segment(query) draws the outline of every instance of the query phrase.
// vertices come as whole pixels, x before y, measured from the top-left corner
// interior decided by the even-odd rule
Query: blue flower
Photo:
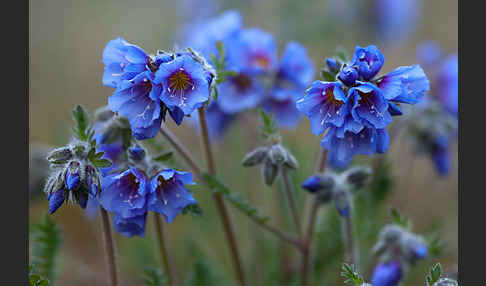
[[[195,184],[192,179],[192,175],[188,172],[182,172],[171,169],[167,169],[160,172],[160,173],[153,177],[150,183],[150,191],[148,197],[148,210],[162,214],[168,223],[172,222],[179,213],[188,205],[197,203],[185,187],[188,184]]]
[[[358,78],[358,73],[356,69],[352,67],[348,66],[345,67],[340,70],[338,77],[345,85],[349,86],[353,86]]]
[[[234,114],[230,114],[223,111],[219,105],[219,99],[217,100],[212,100],[208,106],[205,110],[209,136],[212,139],[220,139],[224,135],[228,128],[231,123],[236,116]],[[199,115],[197,111],[194,111],[192,115],[188,117],[188,121],[194,128],[199,128]]]
[[[221,96],[218,99],[219,106],[225,113],[233,114],[255,107],[260,104],[263,99],[264,88],[257,78],[240,72],[238,75],[232,77],[228,77],[228,80],[218,86],[218,92]]]
[[[358,133],[347,131],[343,132],[343,128],[337,128],[335,127],[330,129],[321,142],[321,146],[329,151],[328,163],[333,167],[337,169],[342,169],[347,167],[350,163],[354,155],[360,154],[365,155],[373,155],[376,153],[384,153],[388,150],[389,144],[389,136],[385,129],[378,129],[365,127]]]
[[[162,85],[154,82],[153,75],[150,71],[146,71],[139,74],[130,80],[123,80],[119,85],[114,94],[108,98],[108,103],[109,107],[113,112],[117,112],[129,120],[132,130],[133,135],[136,139],[141,140],[154,137],[160,128],[162,120],[160,100],[159,99],[162,89]]]
[[[440,135],[435,138],[434,142],[432,142],[431,153],[432,160],[439,174],[442,176],[448,175],[451,167],[450,158],[449,148],[450,140],[447,136]]]
[[[326,58],[325,61],[326,65],[330,72],[335,73],[336,73],[340,70],[340,66],[339,66],[337,61],[335,59],[331,58]]]
[[[345,104],[346,99],[346,95],[341,84],[337,82],[330,82],[314,81],[310,88],[306,90],[305,95],[296,102],[297,109],[308,117],[310,121],[312,133],[318,135],[324,132],[327,128],[332,126],[339,127],[343,126],[345,117],[346,117],[348,111]]]
[[[289,42],[286,47],[283,53],[279,65],[277,78],[287,80],[299,87],[306,87],[313,80],[314,76],[314,66],[311,60],[308,56],[305,47],[296,42]]]
[[[279,126],[286,128],[295,128],[300,120],[301,115],[299,111],[296,106],[296,102],[297,98],[300,94],[299,89],[283,88],[273,88],[265,99],[262,104],[262,108],[266,111],[274,114],[276,120]]]
[[[437,88],[438,89],[437,94],[438,98],[446,109],[452,114],[457,117],[458,111],[458,61],[457,54],[453,54],[447,58],[440,69],[438,77]]]
[[[227,46],[226,40],[241,29],[242,25],[242,19],[240,13],[234,10],[229,10],[222,13],[217,17],[194,23],[185,28],[182,34],[184,45],[193,49],[201,53],[206,57],[208,57],[212,54],[217,56],[216,41],[222,41]]]
[[[228,68],[232,70],[250,75],[259,75],[274,70],[277,65],[277,45],[273,36],[259,29],[254,28],[242,30],[238,33],[233,34],[227,41],[227,52]]]
[[[110,41],[106,46],[103,52],[102,60],[105,65],[103,77],[103,84],[107,86],[116,88],[122,80],[129,80],[148,69],[149,62],[149,58],[143,50],[137,46],[129,43],[122,38],[118,38]]]
[[[366,81],[370,80],[379,72],[385,61],[385,58],[381,51],[374,45],[369,46],[364,48],[359,46],[356,47],[349,66],[356,66],[359,74],[362,79]]]
[[[163,87],[162,93],[159,93],[161,101],[166,105],[168,109],[181,115],[189,115],[197,108],[201,107],[209,98],[210,94],[209,87],[212,80],[212,75],[204,69],[202,65],[194,60],[189,54],[181,54],[172,61],[160,64],[155,76],[154,83]]]
[[[420,7],[417,0],[376,0],[373,9],[376,13],[377,26],[380,38],[389,43],[403,42],[409,38],[416,27]]]
[[[319,176],[314,175],[304,180],[306,181],[302,182],[301,187],[310,192],[310,193],[314,193],[319,191],[323,188],[322,183],[322,178]]]
[[[354,120],[364,126],[367,126],[379,129],[385,128],[392,120],[391,116],[388,110],[388,103],[380,89],[378,89],[375,85],[368,83],[359,83],[361,84],[350,89],[348,93],[348,100],[353,102],[351,113]]]
[[[121,234],[126,237],[131,237],[136,235],[139,236],[144,237],[145,233],[146,225],[146,219],[147,213],[141,215],[127,218],[125,218],[119,215],[115,214],[113,218],[113,224],[115,229]]]
[[[402,277],[402,268],[399,262],[395,261],[391,261],[386,263],[379,263],[375,268],[371,278],[371,284],[374,286],[397,286]]]
[[[66,186],[69,191],[71,191],[78,187],[80,182],[80,178],[79,173],[70,173],[72,172],[68,170],[66,174]]]
[[[49,202],[49,210],[50,214],[53,214],[64,202],[66,198],[65,195],[65,190],[62,188],[55,192],[51,193],[48,194],[47,199]]]
[[[378,86],[382,91],[385,98],[389,101],[399,103],[416,104],[424,95],[429,89],[429,80],[420,66],[416,65],[412,66],[403,66],[397,68],[377,81]],[[400,109],[395,105],[390,108],[395,109],[397,113],[401,113]]]
[[[142,172],[135,168],[132,167],[120,174],[110,175],[102,178],[101,183],[102,191],[99,200],[101,204],[106,210],[114,213],[124,218],[128,218],[145,214],[147,211],[147,192],[149,181],[148,183],[145,176]]]
[[[434,66],[439,60],[441,58],[442,52],[440,46],[434,41],[424,41],[419,44],[419,45],[417,49],[417,57],[419,61],[425,68]]]

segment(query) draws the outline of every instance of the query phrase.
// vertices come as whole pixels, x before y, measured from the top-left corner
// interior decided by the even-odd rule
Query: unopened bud
[[[242,161],[242,165],[246,167],[249,167],[254,166],[260,164],[264,160],[267,155],[267,148],[265,147],[259,147],[245,155]]]
[[[353,190],[359,189],[369,182],[370,179],[372,174],[372,171],[370,167],[358,166],[352,168],[345,172],[346,180],[347,182]]]
[[[457,280],[456,282],[455,280],[448,278],[440,278],[439,280],[435,282],[432,286],[458,286]]]
[[[50,163],[55,164],[65,164],[69,160],[72,158],[73,154],[69,148],[67,147],[63,147],[61,148],[55,149],[48,154],[47,159]]]
[[[267,159],[262,167],[262,171],[263,175],[262,175],[264,179],[264,183],[269,186],[271,186],[275,180],[276,177],[278,172],[278,165],[274,164],[271,159]]]
[[[350,207],[349,196],[347,192],[343,190],[339,191],[338,191],[333,194],[333,201],[335,205],[337,210],[340,214],[340,215],[344,217],[348,217],[349,215]]]
[[[130,147],[128,150],[129,159],[135,162],[139,162],[145,159],[146,153],[146,151],[142,148],[138,146],[132,146],[134,147]]]
[[[274,144],[276,145],[271,146],[269,150],[268,155],[269,159],[276,165],[281,165],[285,162],[287,157],[287,153],[288,153],[283,146],[279,144]]]
[[[288,168],[293,169],[297,169],[299,165],[298,166],[298,162],[294,156],[289,152],[287,152],[287,157],[285,162],[284,165],[285,166]]]

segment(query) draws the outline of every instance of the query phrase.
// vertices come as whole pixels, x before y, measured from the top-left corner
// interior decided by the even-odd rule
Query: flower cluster
[[[457,136],[458,128],[457,124],[458,102],[458,64],[457,53],[442,59],[440,48],[434,43],[428,42],[421,45],[418,50],[419,59],[430,71],[432,75],[432,92],[418,107],[412,116],[407,130],[413,135],[418,153],[424,153],[429,155],[433,162],[438,173],[443,176],[449,174],[451,167],[450,150],[450,146]]]
[[[419,260],[426,258],[428,250],[425,242],[422,237],[413,233],[398,225],[393,224],[384,226],[381,232],[378,241],[372,250],[376,253],[380,255],[380,261],[375,268],[371,280],[371,285],[383,285],[392,286],[397,285],[410,265],[414,264]]]
[[[153,211],[162,214],[168,223],[172,222],[179,213],[187,206],[197,203],[184,185],[194,184],[192,176],[189,172],[178,171],[171,168],[166,168],[152,161],[147,155],[145,150],[137,145],[128,149],[129,157],[130,167],[121,173],[108,175],[101,179],[101,184],[102,190],[99,200],[104,209],[114,213],[113,223],[116,230],[123,235],[129,237],[136,235],[144,236],[145,232],[146,218],[148,211]]]
[[[418,102],[429,88],[429,81],[420,66],[403,66],[398,68],[386,75],[376,78],[385,61],[384,55],[373,45],[364,48],[357,46],[350,62],[343,62],[333,59],[328,59],[326,74],[335,76],[336,81],[315,81],[306,91],[304,96],[297,101],[297,108],[309,118],[311,126],[311,132],[317,135],[327,132],[321,143],[322,147],[329,150],[329,160],[331,165],[336,168],[343,168],[349,165],[354,155],[359,154],[373,155],[386,152],[389,144],[389,136],[385,128],[392,122],[392,116],[403,114],[398,105],[403,103],[414,104]]]
[[[47,158],[51,166],[52,172],[45,185],[44,192],[46,192],[49,203],[49,210],[52,215],[63,203],[67,201],[78,204],[81,208],[85,209],[87,205],[89,197],[96,197],[100,189],[100,175],[98,169],[92,161],[96,161],[94,149],[88,143],[74,140],[68,145],[61,148],[55,149],[49,153]]]
[[[208,65],[204,59],[195,53],[188,51],[173,53],[158,51],[156,55],[149,55],[139,47],[129,43],[120,38],[108,42],[103,52],[103,62],[105,66],[103,81],[104,85],[115,88],[114,94],[108,98],[108,103],[111,110],[127,118],[131,125],[133,136],[139,140],[155,137],[168,111],[175,123],[180,124],[185,116],[190,115],[195,109],[200,107],[208,101],[210,94],[210,89],[215,73],[212,67]]]
[[[240,14],[235,11],[226,11],[218,17],[207,20],[204,25],[198,24],[187,29],[183,40],[185,44],[198,51],[207,58],[218,54],[216,47],[216,42],[223,42],[225,49],[225,66],[234,73],[218,86],[219,97],[211,103],[212,108],[207,110],[208,115],[209,127],[216,130],[210,132],[217,136],[222,134],[228,125],[213,124],[220,118],[232,118],[242,111],[261,106],[267,111],[274,113],[278,123],[281,127],[293,128],[299,123],[300,115],[294,104],[296,100],[314,77],[314,67],[303,46],[295,42],[288,43],[279,61],[277,43],[272,35],[257,28],[243,28]],[[218,113],[212,117],[212,113]]]

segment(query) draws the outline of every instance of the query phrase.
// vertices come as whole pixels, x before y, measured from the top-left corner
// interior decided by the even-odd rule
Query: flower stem
[[[319,205],[315,197],[311,197],[311,210],[309,215],[307,218],[307,229],[302,242],[301,278],[301,286],[305,286],[308,284],[309,268],[310,261],[311,257],[310,253],[312,241],[318,209]],[[319,157],[316,168],[317,172],[323,173],[326,167],[328,150],[321,148]]]
[[[300,238],[302,232],[299,217],[297,210],[296,204],[290,184],[288,176],[288,171],[285,167],[283,168],[282,169],[282,178],[286,195],[289,202],[290,207],[295,224],[297,232]]]
[[[118,276],[116,264],[116,260],[115,247],[111,229],[109,216],[106,210],[101,207],[100,204],[101,221],[103,237],[105,253],[106,261],[107,266],[109,275],[109,284],[107,285],[114,286],[118,286]]]
[[[202,178],[202,170],[193,158],[195,158],[182,143],[178,139],[171,131],[162,127],[160,132],[169,142],[183,158],[189,166],[197,178],[201,180],[204,184],[208,184]],[[257,221],[250,217],[255,223],[263,228],[276,235],[276,237],[296,246],[299,246],[299,242],[295,239],[284,233],[279,229],[264,222]]]
[[[235,266],[238,279],[240,285],[245,286],[246,282],[240,255],[235,236],[233,227],[229,213],[221,194],[217,193],[213,193],[213,197],[217,206],[218,211],[223,223],[224,228],[230,248],[232,254],[233,260]],[[205,112],[204,106],[198,109],[201,132],[204,150],[205,152],[208,169],[209,174],[216,175],[216,170],[215,165],[214,158],[209,137]]]
[[[357,266],[356,263],[357,262],[354,244],[353,235],[352,224],[351,213],[349,213],[347,217],[345,217],[346,232],[347,248],[347,258],[346,258],[350,264]]]
[[[160,214],[154,212],[153,214],[158,246],[159,248],[161,258],[164,271],[168,278],[168,286],[176,285],[173,270],[171,266],[170,259],[168,251],[167,244],[165,237],[165,233],[164,224],[161,219]]]

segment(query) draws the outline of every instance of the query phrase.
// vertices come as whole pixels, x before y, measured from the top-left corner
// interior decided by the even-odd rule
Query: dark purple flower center
[[[268,68],[270,64],[270,60],[267,54],[261,52],[257,52],[251,57],[251,61],[250,61],[253,66],[260,67],[264,69]]]
[[[328,87],[328,88],[324,90],[322,94],[326,99],[327,103],[334,106],[339,107],[343,104],[344,104],[344,102],[335,98],[333,90],[335,88],[331,87]]]
[[[252,83],[250,78],[249,77],[241,73],[236,76],[231,78],[231,82],[235,85],[239,92],[244,92],[250,88]]]
[[[178,92],[182,94],[183,95],[186,91],[190,89],[194,89],[194,84],[192,79],[188,73],[182,68],[180,68],[180,69],[170,75],[168,79],[168,90],[171,94],[175,94]]]

